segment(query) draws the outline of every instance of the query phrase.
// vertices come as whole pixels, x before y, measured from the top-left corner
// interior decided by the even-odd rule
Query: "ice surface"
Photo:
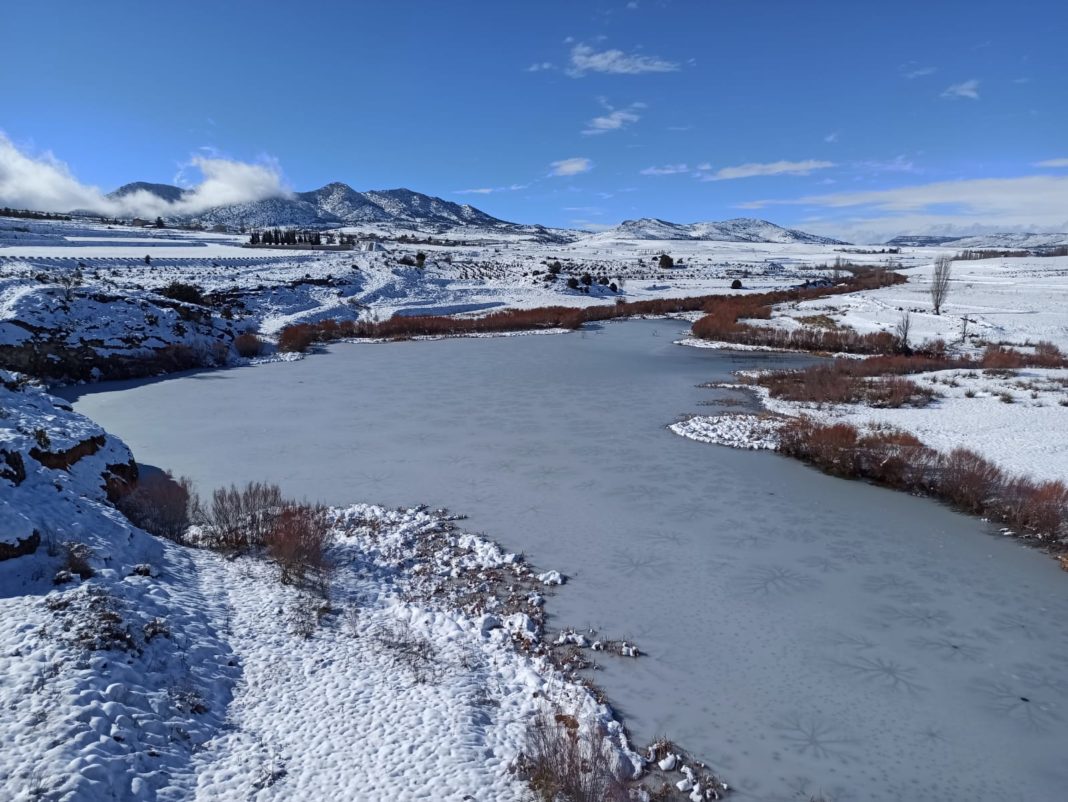
[[[193,476],[202,488],[260,478],[278,481],[289,494],[340,504],[367,498],[391,505],[426,503],[470,514],[467,528],[482,531],[541,567],[558,569],[570,580],[548,602],[551,628],[594,626],[607,637],[624,638],[649,655],[637,661],[606,659],[595,675],[641,741],[664,734],[705,758],[743,793],[760,800],[804,799],[821,792],[830,798],[874,800],[983,798],[1055,802],[1068,784],[1063,748],[1068,739],[1068,624],[1068,582],[1052,560],[930,501],[832,478],[773,454],[712,447],[676,436],[665,427],[683,414],[705,413],[715,392],[695,385],[729,380],[731,369],[796,365],[796,357],[683,348],[673,344],[685,327],[664,321],[633,321],[566,336],[345,345],[298,362],[193,374],[152,382],[82,388],[75,407],[124,439],[141,460]]]

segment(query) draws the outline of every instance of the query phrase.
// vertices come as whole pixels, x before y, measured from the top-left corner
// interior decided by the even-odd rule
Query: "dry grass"
[[[545,802],[622,802],[630,799],[626,782],[617,768],[612,744],[605,733],[597,726],[583,728],[573,716],[559,713],[554,716],[544,715],[538,717],[528,730],[526,747],[518,760],[518,773],[528,783],[536,798]]]
[[[856,363],[852,360],[845,360],[825,365],[819,365],[800,370],[774,371],[754,377],[751,381],[767,388],[772,398],[798,402],[842,404],[861,403],[880,408],[910,406],[923,407],[936,396],[932,390],[900,377],[872,378],[863,373],[850,370]]]

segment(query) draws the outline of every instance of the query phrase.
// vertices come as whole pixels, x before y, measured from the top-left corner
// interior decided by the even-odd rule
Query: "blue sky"
[[[853,235],[884,231],[974,227],[1064,229],[1068,224],[1068,4],[1059,0],[861,2],[857,0],[657,0],[574,2],[215,2],[43,2],[6,5],[0,73],[0,132],[28,159],[62,161],[79,181],[107,190],[129,180],[198,180],[188,161],[196,154],[271,165],[297,191],[341,179],[358,189],[406,187],[475,205],[505,219],[592,228],[643,215],[687,222],[750,215],[811,229]]]

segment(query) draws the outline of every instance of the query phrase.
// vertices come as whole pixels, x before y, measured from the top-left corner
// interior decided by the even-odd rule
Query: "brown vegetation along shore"
[[[880,268],[855,268],[850,276],[837,285],[800,287],[749,295],[713,295],[628,302],[620,300],[614,304],[578,308],[555,306],[521,310],[507,310],[476,317],[422,316],[397,316],[381,322],[338,320],[293,324],[281,330],[278,340],[279,351],[304,351],[314,343],[353,338],[401,339],[419,336],[454,336],[561,328],[577,329],[585,323],[636,316],[677,314],[687,312],[704,312],[708,314],[694,325],[694,336],[722,339],[729,342],[750,342],[739,333],[752,328],[738,323],[739,318],[768,318],[775,304],[805,300],[901,283],[906,277]],[[807,350],[854,350],[859,353],[875,353],[893,340],[892,335],[854,335],[855,338],[869,337],[873,340],[867,345],[840,343],[817,348],[815,338]],[[713,334],[721,327],[729,330],[723,338]],[[798,347],[775,343],[776,347]],[[891,338],[884,342],[877,337]]]
[[[780,452],[812,464],[827,473],[841,477],[865,479],[892,488],[924,494],[946,502],[963,512],[983,516],[1011,527],[1021,536],[1037,539],[1053,552],[1068,553],[1068,486],[1062,480],[1040,482],[1007,473],[975,452],[961,447],[944,454],[925,445],[913,435],[896,429],[874,427],[863,431],[847,423],[824,424],[805,416],[793,420],[780,431]]]
[[[765,387],[772,398],[798,402],[821,403],[864,403],[873,407],[924,406],[934,398],[933,390],[901,377],[910,374],[954,369],[999,371],[1026,368],[1068,368],[1068,358],[1053,344],[1041,341],[1029,352],[1002,346],[989,346],[980,357],[949,357],[944,354],[944,344],[936,341],[923,352],[877,356],[861,359],[840,359],[795,370],[771,371],[746,378],[748,383]]]

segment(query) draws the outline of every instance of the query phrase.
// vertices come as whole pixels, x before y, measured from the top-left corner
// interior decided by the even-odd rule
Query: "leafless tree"
[[[895,328],[895,333],[899,342],[899,350],[906,354],[910,352],[910,348],[909,341],[911,325],[911,318],[910,313],[907,309],[902,314]]]
[[[933,270],[930,292],[935,314],[940,315],[942,306],[948,296],[952,265],[952,258],[948,256],[940,256],[935,262]]]

